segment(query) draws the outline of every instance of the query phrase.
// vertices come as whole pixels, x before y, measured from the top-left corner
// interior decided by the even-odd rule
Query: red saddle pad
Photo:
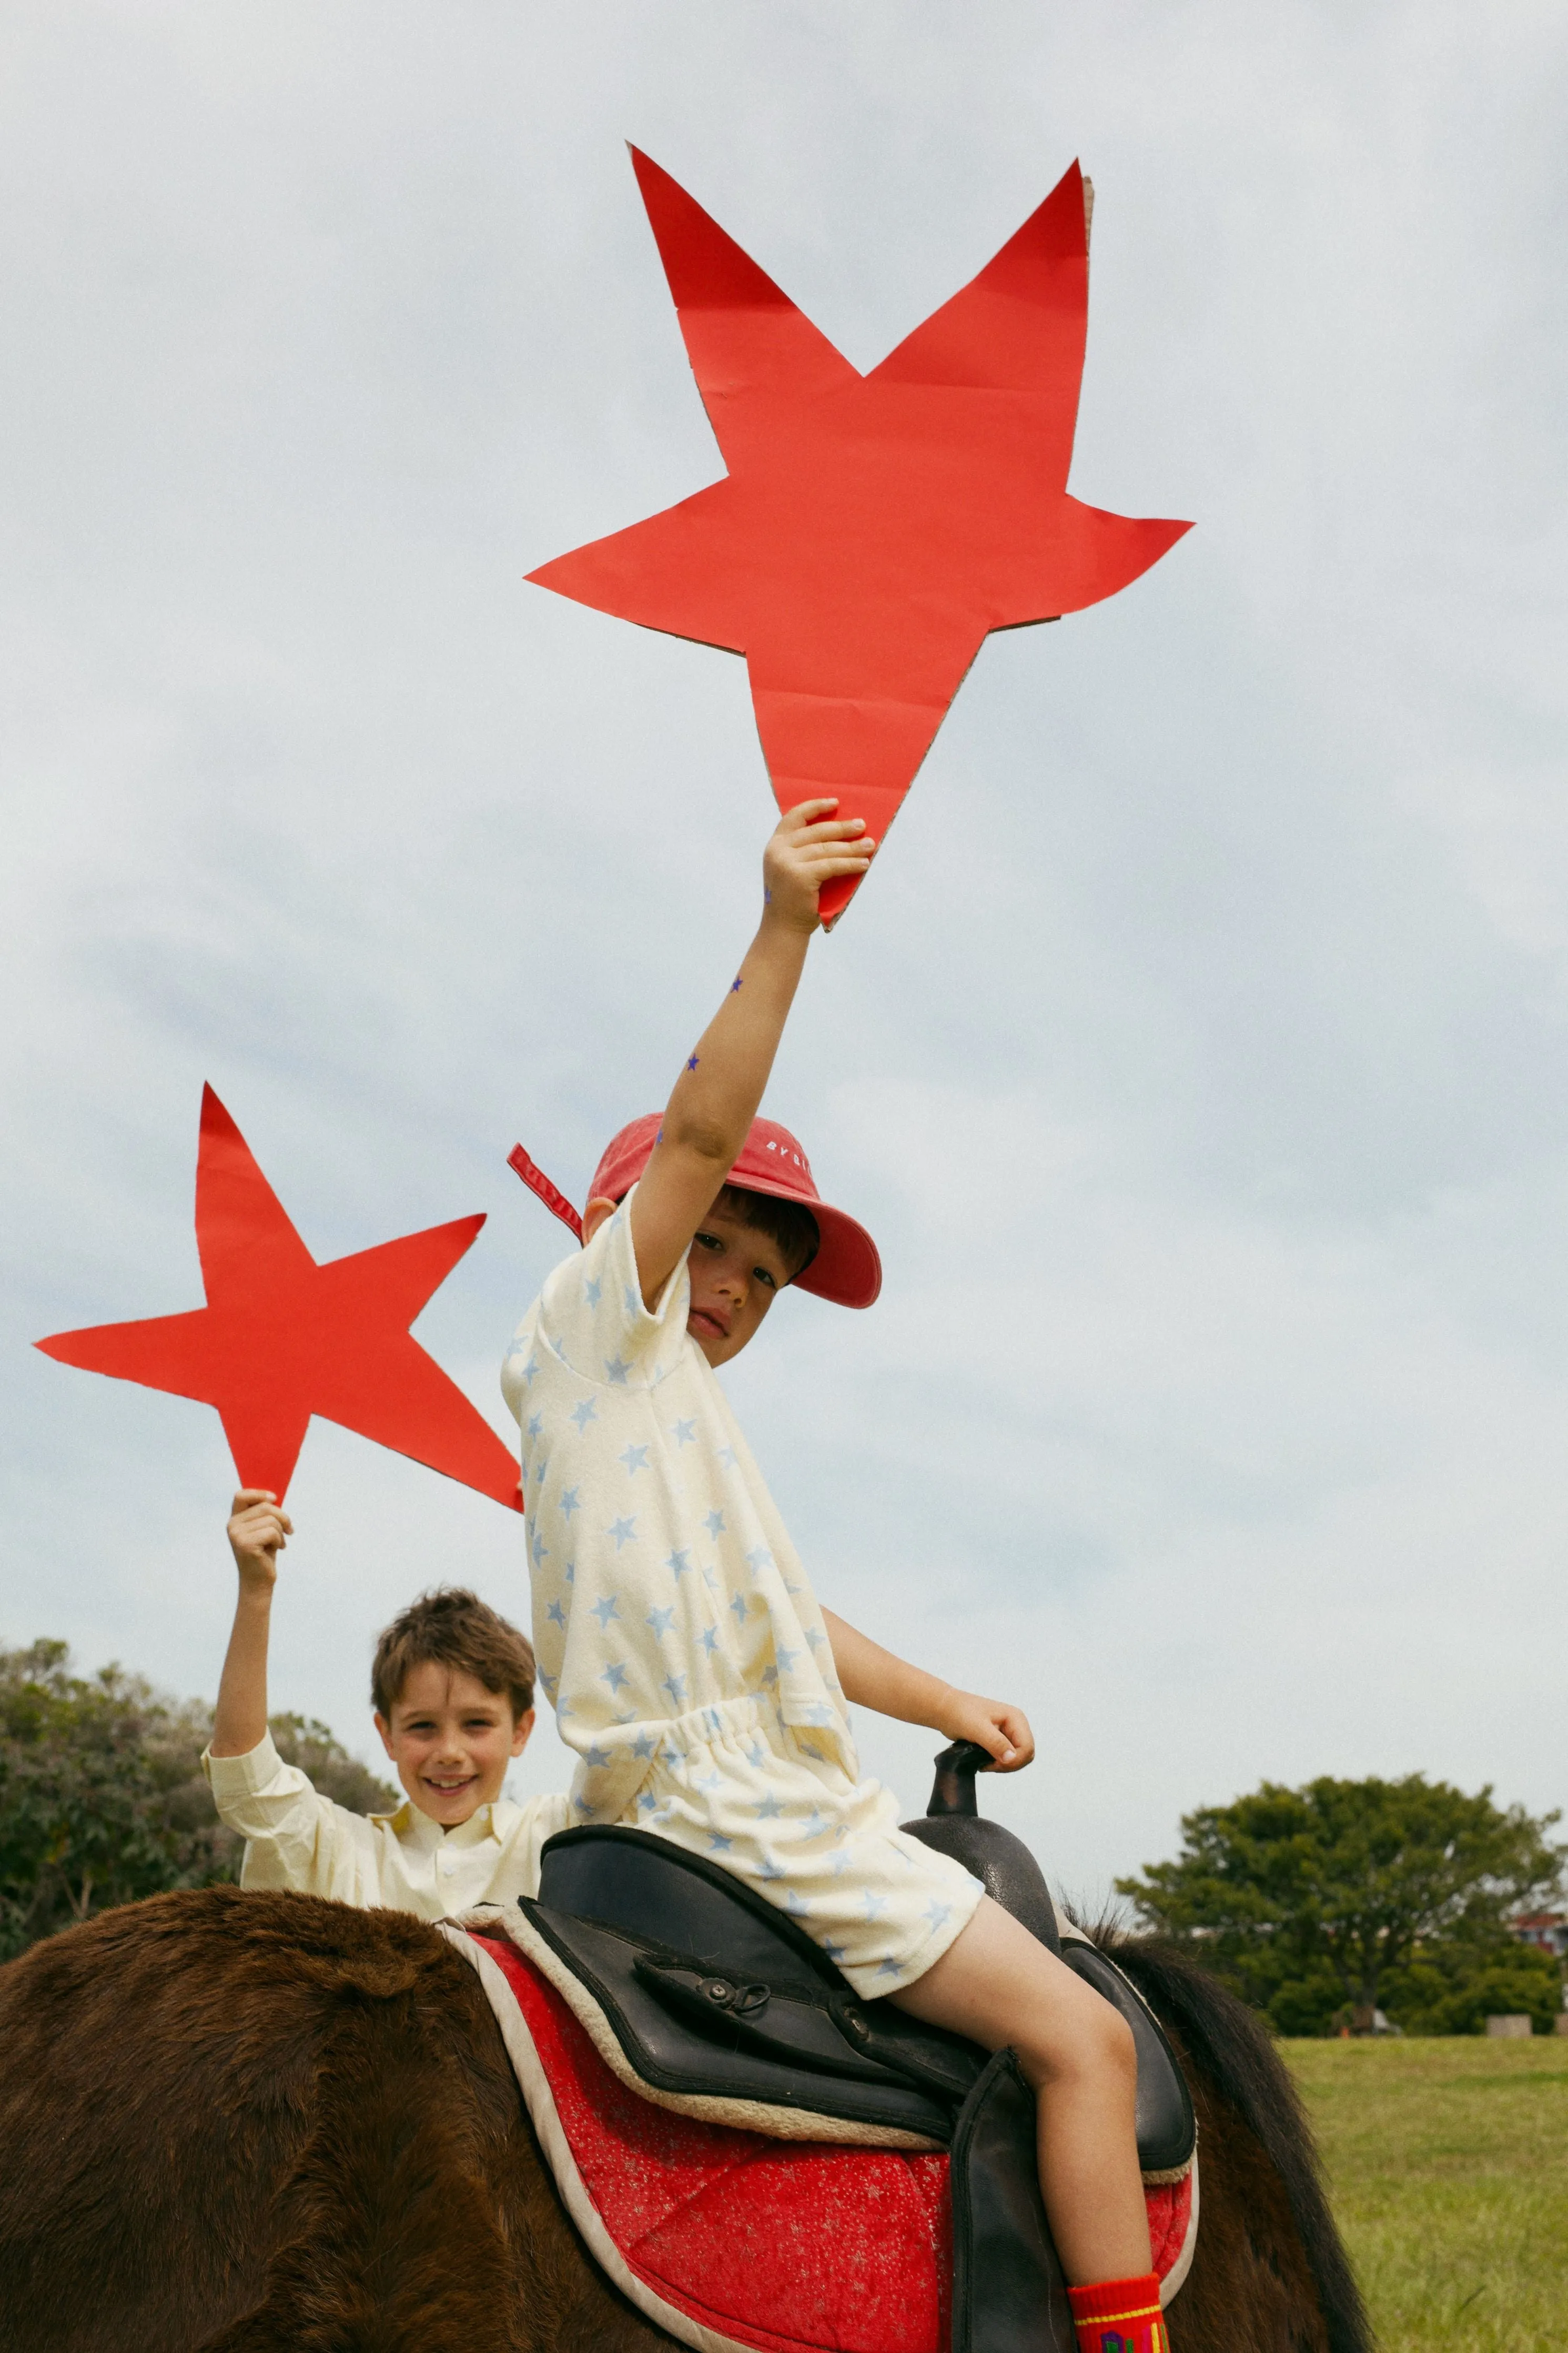
[[[592,2254],[618,2287],[652,2320],[700,2353],[947,2353],[952,2270],[947,2156],[777,2140],[669,2111],[631,2092],[608,2068],[562,1998],[507,1940],[448,1931],[496,1966],[476,1961],[504,2035],[531,2118],[565,2205]],[[1147,2189],[1156,2267],[1163,2279],[1184,2273],[1194,2216],[1194,2177]]]

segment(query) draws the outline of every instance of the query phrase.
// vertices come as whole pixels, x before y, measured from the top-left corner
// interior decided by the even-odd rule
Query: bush
[[[1488,2015],[1529,2013],[1536,2033],[1550,2033],[1563,2004],[1563,1981],[1560,1963],[1542,1949],[1506,1937],[1476,1945],[1458,1941],[1424,1949],[1405,1968],[1391,1973],[1384,1991],[1387,2015],[1409,2035],[1483,2034]]]
[[[66,1643],[42,1640],[23,1650],[0,1650],[0,1961],[14,1957],[39,1939],[109,1907],[169,1890],[237,1880],[243,1842],[218,1821],[199,1759],[211,1736],[211,1707],[204,1702],[174,1700],[114,1664],[86,1679],[72,1674]],[[323,1794],[356,1811],[389,1809],[398,1796],[343,1750],[325,1725],[291,1715],[273,1719],[274,1738],[287,1761],[300,1764]]]

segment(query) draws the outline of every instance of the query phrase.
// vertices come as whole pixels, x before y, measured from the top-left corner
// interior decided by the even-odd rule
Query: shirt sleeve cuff
[[[268,1730],[254,1748],[245,1754],[214,1757],[210,1746],[202,1753],[200,1763],[218,1804],[263,1792],[284,1767]]]

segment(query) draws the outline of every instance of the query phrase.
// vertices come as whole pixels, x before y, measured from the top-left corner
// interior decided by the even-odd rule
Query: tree
[[[1347,2005],[1355,2029],[1366,2031],[1390,1988],[1427,1997],[1412,2007],[1433,2009],[1436,1984],[1407,1974],[1447,1951],[1450,1976],[1464,1959],[1495,1968],[1510,1965],[1506,1915],[1559,1888],[1567,1851],[1548,1841],[1558,1813],[1533,1820],[1520,1807],[1499,1809],[1489,1787],[1473,1796],[1415,1773],[1396,1781],[1319,1778],[1296,1790],[1271,1783],[1226,1807],[1205,1807],[1183,1819],[1182,1855],[1118,1883],[1147,1926],[1185,1942],[1286,2032],[1322,2031],[1331,2012]]]
[[[72,1673],[66,1643],[43,1640],[21,1651],[0,1650],[0,1959],[9,1958],[39,1938],[107,1907],[161,1892],[237,1878],[243,1843],[218,1822],[199,1760],[212,1730],[209,1705],[161,1695],[145,1679],[111,1665],[86,1680]],[[394,1805],[397,1795],[345,1752],[324,1725],[294,1715],[274,1718],[274,1736],[288,1761],[299,1762],[325,1794],[358,1811]]]

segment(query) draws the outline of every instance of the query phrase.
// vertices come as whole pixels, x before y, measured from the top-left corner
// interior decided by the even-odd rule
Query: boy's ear
[[[393,1757],[395,1754],[390,1735],[389,1723],[377,1710],[373,1715],[373,1720],[388,1757]]]
[[[607,1197],[594,1197],[587,1202],[583,1222],[583,1239],[584,1245],[591,1241],[608,1216],[613,1213],[617,1205],[614,1198]]]
[[[510,1754],[514,1757],[521,1755],[528,1743],[536,1721],[536,1711],[531,1707],[522,1715],[514,1719],[513,1735]]]

